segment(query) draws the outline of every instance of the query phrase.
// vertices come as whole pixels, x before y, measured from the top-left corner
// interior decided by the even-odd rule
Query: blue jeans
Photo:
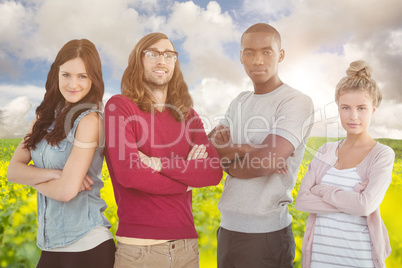
[[[266,233],[244,233],[227,230],[221,227],[218,230],[217,235],[218,245],[217,254],[218,268],[283,268],[293,268],[293,262],[295,255],[295,243],[291,225],[287,226],[289,227],[274,232]]]

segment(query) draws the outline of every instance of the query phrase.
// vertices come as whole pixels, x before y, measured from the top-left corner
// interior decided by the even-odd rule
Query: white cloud
[[[0,90],[2,98],[0,98],[0,138],[21,138],[27,133],[30,123],[34,117],[36,107],[41,103],[46,89],[30,85],[23,86],[7,85],[0,85]]]
[[[14,99],[10,102],[4,106],[0,108],[0,138],[18,138],[22,137],[27,133],[29,126],[28,114],[32,106],[32,104],[27,97],[19,97]]]
[[[241,92],[247,90],[253,90],[251,82],[249,79],[243,79],[241,84],[235,84],[212,78],[202,79],[201,83],[196,85],[194,89],[190,91],[192,97],[194,101],[194,108],[203,120],[204,122],[204,126],[209,133],[219,122],[219,119],[223,117],[232,100]]]
[[[0,3],[0,13],[2,18],[0,32],[4,39],[0,40],[0,47],[7,52],[18,56],[19,60],[44,60],[52,62],[60,48],[69,40],[74,39],[87,38],[95,44],[100,52],[104,64],[111,65],[115,78],[119,80],[127,64],[128,56],[139,39],[148,32],[159,31],[167,33],[172,40],[183,40],[184,53],[188,53],[191,63],[187,67],[192,69],[187,72],[189,81],[195,81],[201,77],[218,77],[222,79],[229,79],[240,74],[239,69],[232,68],[233,62],[230,55],[225,52],[223,47],[226,43],[238,41],[240,34],[237,30],[230,15],[226,12],[222,12],[218,3],[213,1],[209,2],[207,8],[203,9],[191,2],[180,3],[176,2],[172,3],[171,14],[160,14],[154,11],[160,9],[159,2],[133,1],[116,1],[100,0],[94,5],[92,1],[82,0],[75,4],[62,0],[53,0],[34,5],[28,6],[13,2]],[[139,15],[138,9],[147,11]]]
[[[392,101],[384,101],[377,109],[373,116],[372,122],[371,127],[372,125],[373,133],[378,137],[388,137],[398,139],[402,139],[402,135],[400,135],[402,132],[402,120],[399,118],[402,113],[402,103],[396,104]],[[398,130],[394,132],[393,130]],[[398,137],[396,135],[399,133]]]
[[[261,0],[244,0],[241,12],[244,16],[250,17],[253,15],[258,18],[265,18],[262,20],[266,21],[268,18],[272,19],[277,18],[291,12],[290,11],[293,7],[292,0],[271,1]]]
[[[338,0],[334,6],[323,0],[289,0],[283,1],[243,0],[242,10],[223,11],[218,1],[210,1],[205,9],[191,1],[186,2],[147,0],[98,1],[80,0],[73,3],[62,0],[44,0],[24,1],[8,1],[0,3],[0,79],[5,75],[17,77],[26,60],[51,62],[62,45],[73,38],[87,38],[94,42],[100,52],[103,65],[113,71],[115,80],[119,80],[127,64],[128,55],[141,37],[151,31],[165,32],[172,40],[180,53],[180,58],[189,60],[181,65],[195,102],[196,111],[210,118],[225,113],[230,101],[241,91],[253,88],[238,59],[239,44],[241,32],[257,21],[270,23],[280,31],[287,58],[280,65],[280,76],[283,81],[312,97],[317,109],[323,109],[333,101],[335,84],[343,77],[350,62],[361,58],[366,60],[373,66],[373,76],[378,82],[384,94],[384,103],[377,111],[372,124],[373,136],[400,137],[401,123],[392,115],[401,113],[402,94],[401,90],[402,56],[402,22],[399,0]],[[18,96],[27,96],[35,108],[43,98],[44,88],[7,85],[0,80],[1,96],[0,107]],[[319,136],[335,131],[326,129],[329,123],[315,129]],[[105,99],[110,98],[110,91],[105,93]]]
[[[7,74],[11,77],[18,77],[19,75],[18,68],[20,64],[21,56],[22,51],[27,44],[21,40],[30,35],[33,27],[31,22],[32,20],[32,14],[26,10],[22,4],[11,1],[0,2],[0,71]],[[10,55],[18,55],[17,62],[15,63],[16,58]]]
[[[233,55],[228,54],[225,50],[224,45],[230,43],[239,41],[240,35],[231,17],[227,12],[223,12],[217,2],[211,1],[204,10],[192,2],[178,3],[174,4],[172,13],[170,15],[166,26],[166,30],[171,33],[173,39],[183,40],[182,46],[184,51],[188,56],[190,63],[182,66],[186,71],[186,81],[193,83],[201,78],[217,78],[224,81],[236,82],[240,82],[243,75],[239,66],[238,62],[232,59]]]
[[[60,49],[68,40],[86,38],[95,44],[100,52],[103,62],[112,65],[116,78],[120,78],[122,72],[127,64],[128,56],[135,44],[145,31],[151,27],[156,28],[165,21],[157,17],[140,16],[134,8],[128,6],[136,3],[141,6],[141,1],[116,1],[100,0],[96,2],[84,0],[73,2],[58,0],[44,1],[34,5],[24,5],[11,1],[0,4],[0,46],[6,53],[17,55],[20,60],[44,60],[52,62]],[[154,19],[156,26],[151,26]]]
[[[105,106],[107,102],[114,94],[112,94],[105,92],[103,98],[103,100],[102,100],[104,104]]]
[[[23,35],[29,35],[30,31],[32,31],[32,27],[30,22],[32,19],[32,14],[26,10],[22,4],[11,1],[0,3],[0,29],[1,43],[7,40],[7,44],[6,48],[14,52],[16,52],[20,49],[25,45],[20,39]]]
[[[142,18],[135,9],[128,7],[129,1],[114,1],[100,0],[96,2],[88,1],[83,0],[76,4],[67,1],[59,0],[46,1],[36,12],[35,20],[38,25],[38,29],[33,40],[35,46],[33,50],[38,54],[29,57],[44,57],[51,62],[63,44],[72,39],[87,38],[95,44],[101,53],[102,59],[105,63],[112,65],[117,77],[120,78],[120,74],[127,64],[128,56],[137,41],[137,39],[143,35],[146,23],[145,18]]]
[[[16,98],[20,96],[24,96],[28,98],[31,103],[35,106],[38,106],[42,100],[44,96],[45,92],[45,88],[33,86],[31,85],[22,86],[10,85],[0,85],[0,90],[2,97],[1,99],[0,97],[0,107],[7,105],[9,101]]]
[[[394,0],[376,1],[353,1],[341,0],[332,8],[328,8],[328,2],[316,0],[309,0],[305,1],[293,1],[293,13],[274,22],[273,25],[278,29],[282,36],[282,43],[287,55],[280,71],[283,80],[311,96],[317,109],[321,109],[333,101],[335,86],[342,77],[346,75],[346,70],[351,62],[359,59],[363,59],[369,62],[373,69],[373,77],[379,84],[384,96],[384,102],[374,116],[371,128],[373,136],[380,137],[400,138],[401,124],[390,120],[390,114],[397,114],[400,109],[399,105],[402,101],[402,82],[401,78],[402,66],[402,50],[400,46],[402,42],[402,20],[400,16],[400,2]],[[345,135],[344,130],[336,128],[336,123],[327,122],[317,124],[313,133],[324,136],[340,136]]]

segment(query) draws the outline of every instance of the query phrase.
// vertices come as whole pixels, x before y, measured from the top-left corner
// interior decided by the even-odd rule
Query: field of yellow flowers
[[[36,247],[36,191],[30,187],[9,183],[6,178],[6,173],[9,161],[20,139],[0,139],[0,267],[22,267],[26,268],[35,267],[41,251]],[[219,225],[220,215],[216,206],[223,188],[223,181],[216,187],[209,187],[193,190],[193,210],[195,222],[199,234],[200,256],[200,268],[216,268],[216,231]],[[378,141],[387,145],[394,149],[396,156],[393,173],[393,181],[380,208],[383,219],[387,227],[391,241],[392,253],[386,262],[388,268],[399,267],[402,262],[402,234],[399,229],[402,221],[402,215],[399,211],[400,196],[402,192],[402,140],[379,139]],[[112,225],[111,232],[115,233],[118,223],[118,219],[116,215],[116,204],[114,199],[113,190],[107,168],[105,163],[103,169],[103,177],[105,185],[101,193],[108,206],[105,213]],[[297,249],[296,250],[295,267],[301,267],[301,246],[307,214],[296,210],[292,204],[290,210],[293,217],[293,230],[295,237]],[[307,144],[307,149],[301,166],[295,188],[292,194],[296,198],[302,177],[307,170],[308,164],[313,156],[313,152],[327,140],[326,138],[310,138]]]

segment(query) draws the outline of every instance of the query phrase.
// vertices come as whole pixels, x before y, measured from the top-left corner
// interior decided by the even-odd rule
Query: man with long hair
[[[311,98],[282,82],[278,74],[279,63],[283,61],[285,53],[281,46],[280,35],[276,29],[266,23],[258,23],[247,29],[242,36],[240,58],[246,72],[253,84],[253,90],[240,93],[230,104],[225,119],[209,134],[222,159],[230,160],[225,168],[227,175],[222,195],[218,205],[221,215],[221,223],[218,232],[218,268],[249,267],[257,268],[278,267],[293,267],[295,244],[291,226],[292,219],[287,206],[292,203],[291,193],[296,181],[298,170],[304,154],[304,150],[311,128],[311,116],[313,109]],[[294,153],[294,157],[289,157]]]
[[[141,39],[131,53],[127,67],[123,75],[121,84],[122,94],[114,96],[107,103],[105,109],[106,149],[106,159],[114,189],[116,201],[118,208],[119,226],[116,234],[118,242],[115,267],[199,267],[197,235],[192,214],[192,188],[218,184],[222,176],[218,153],[209,142],[200,119],[192,107],[193,103],[179,65],[178,54],[168,37],[161,33],[151,33]]]

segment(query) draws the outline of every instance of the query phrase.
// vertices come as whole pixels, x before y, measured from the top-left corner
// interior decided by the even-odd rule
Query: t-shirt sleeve
[[[282,137],[289,141],[296,149],[300,145],[305,138],[309,136],[314,121],[313,104],[311,98],[306,95],[302,94],[296,94],[286,99],[279,105],[271,131],[271,134],[277,135]]]
[[[221,125],[229,127],[230,125],[229,120],[230,122],[230,112],[233,102],[234,101],[232,101],[227,110],[224,117],[225,118],[221,118],[218,125]]]
[[[239,110],[241,110],[241,106],[241,102],[238,101],[245,95],[250,93],[247,91],[244,92],[240,93],[236,98],[232,100],[228,108],[224,117],[219,121],[219,125],[223,125],[228,127],[232,127],[233,125],[232,119],[230,118],[234,118],[234,113]],[[236,105],[240,105],[240,106],[238,106]]]

